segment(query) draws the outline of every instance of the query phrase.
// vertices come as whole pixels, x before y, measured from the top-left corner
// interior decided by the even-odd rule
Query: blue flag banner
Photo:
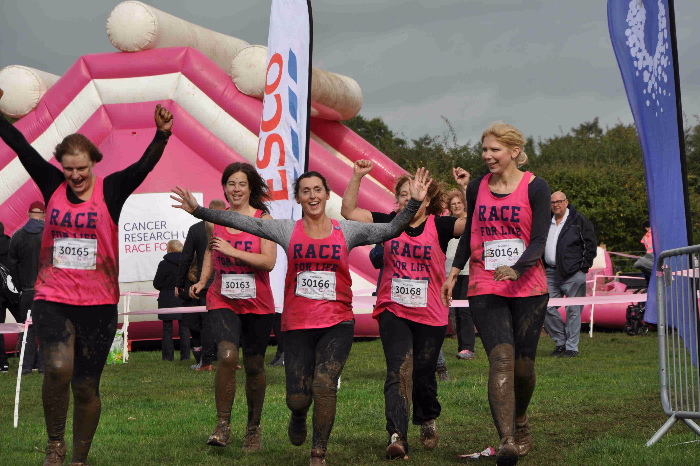
[[[643,153],[655,263],[654,272],[659,253],[670,249],[688,246],[688,220],[686,216],[686,196],[684,192],[684,176],[681,159],[679,114],[677,88],[677,77],[675,71],[672,35],[675,31],[672,24],[673,18],[667,0],[608,0],[608,19],[610,36],[638,133]],[[657,323],[656,280],[651,278],[645,313],[645,321]]]

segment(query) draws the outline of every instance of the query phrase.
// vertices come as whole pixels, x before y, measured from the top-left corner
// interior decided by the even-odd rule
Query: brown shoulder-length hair
[[[449,190],[445,196],[445,204],[448,211],[449,211],[452,216],[451,207],[451,201],[457,196],[463,204],[466,213],[466,200],[463,192],[458,189],[454,188]]]
[[[55,148],[54,156],[60,164],[63,156],[67,154],[76,155],[80,152],[88,153],[90,160],[95,163],[100,162],[103,158],[103,156],[97,147],[85,136],[79,133],[75,133],[65,137]]]
[[[271,197],[268,186],[253,166],[248,163],[236,162],[227,166],[223,173],[221,180],[225,199],[230,203],[226,193],[226,185],[230,177],[237,172],[243,172],[247,178],[250,190],[249,204],[253,207],[269,215],[269,210],[265,202],[271,200]]]
[[[431,199],[426,209],[426,213],[429,215],[441,216],[444,210],[443,191],[442,184],[434,180],[429,187],[427,195]],[[407,174],[402,174],[397,180],[394,190],[395,198],[398,200],[401,188],[404,183],[414,180],[414,176]]]

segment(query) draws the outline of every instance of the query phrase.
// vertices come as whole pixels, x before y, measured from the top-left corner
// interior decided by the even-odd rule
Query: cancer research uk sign
[[[131,195],[127,200],[121,212],[119,224],[119,247],[120,265],[119,282],[130,282],[153,281],[158,265],[166,253],[168,240],[178,240],[184,244],[189,227],[198,222],[198,219],[180,209],[172,208],[173,202],[170,198],[170,193],[146,193]],[[203,205],[203,193],[193,193],[199,204]]]

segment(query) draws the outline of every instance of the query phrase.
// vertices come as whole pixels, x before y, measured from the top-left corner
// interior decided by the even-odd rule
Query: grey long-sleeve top
[[[287,254],[295,226],[298,221],[289,219],[263,219],[246,216],[232,211],[213,210],[204,208],[200,206],[193,213],[194,217],[216,224],[240,230],[274,242],[282,246]],[[398,236],[407,226],[414,217],[422,202],[411,199],[404,209],[389,223],[381,224],[370,224],[346,220],[339,220],[339,225],[345,237],[348,251],[355,247],[365,245],[380,243]]]

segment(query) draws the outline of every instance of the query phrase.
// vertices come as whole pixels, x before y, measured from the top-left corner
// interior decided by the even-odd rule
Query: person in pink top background
[[[489,360],[488,396],[493,419],[500,438],[496,459],[497,465],[513,465],[530,451],[532,442],[527,409],[535,387],[535,355],[546,312],[548,289],[542,259],[550,223],[550,190],[545,180],[518,168],[528,161],[523,149],[526,141],[522,133],[511,125],[496,121],[482,133],[482,157],[490,173],[469,183],[467,190],[467,224],[460,239],[451,270],[442,288],[442,298],[445,305],[450,305],[453,288],[459,273],[469,258],[470,268],[468,295],[473,318]]]

